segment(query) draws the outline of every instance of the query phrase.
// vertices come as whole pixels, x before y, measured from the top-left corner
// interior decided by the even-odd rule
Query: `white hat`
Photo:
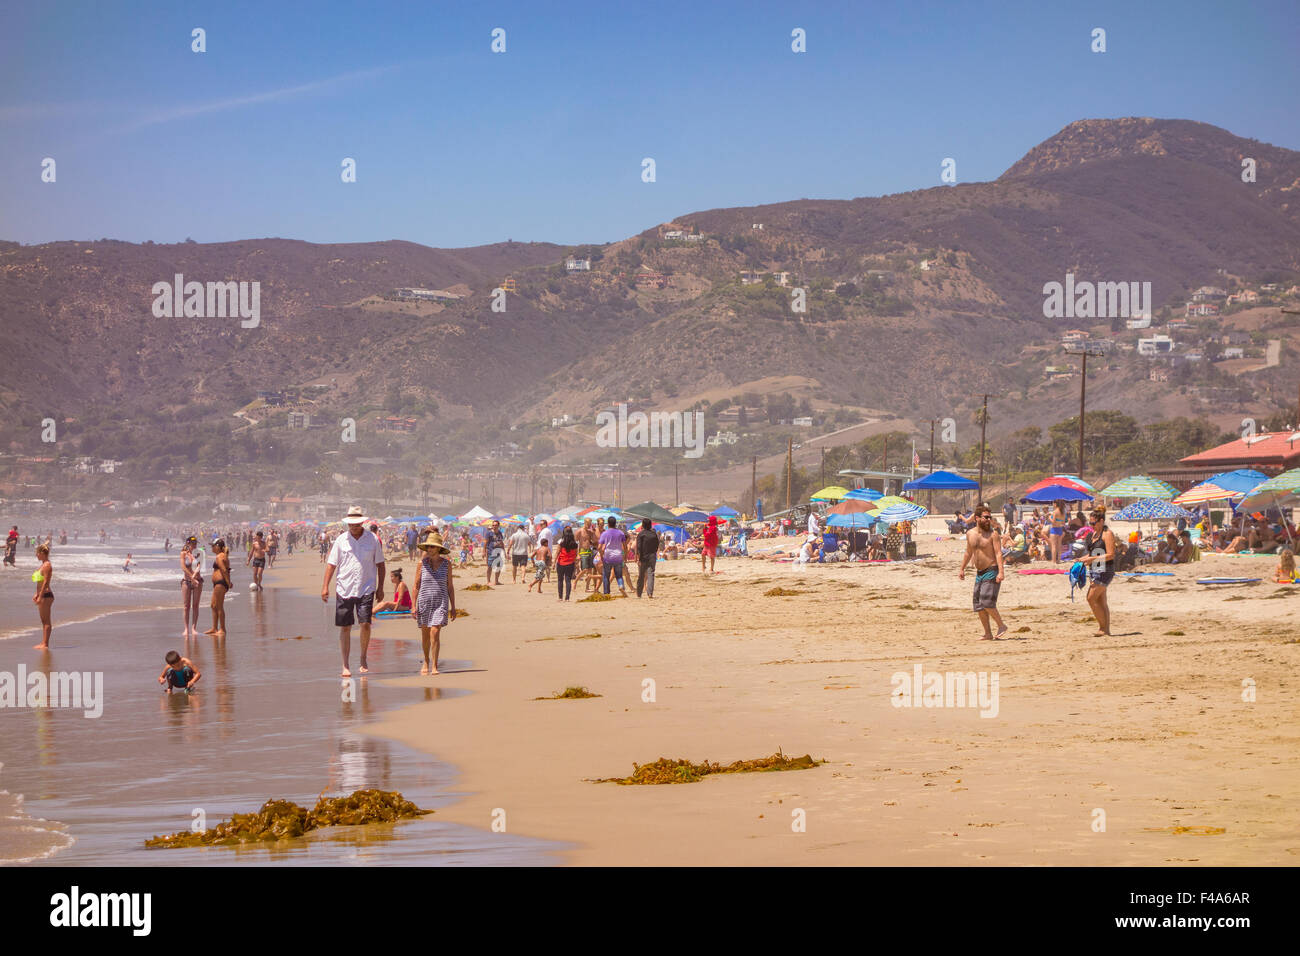
[[[344,520],[348,525],[361,524],[365,522],[365,513],[358,505],[350,507]]]

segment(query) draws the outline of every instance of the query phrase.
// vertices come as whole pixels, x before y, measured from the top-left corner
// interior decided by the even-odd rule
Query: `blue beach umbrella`
[[[1195,514],[1166,500],[1155,498],[1145,498],[1134,502],[1112,515],[1114,520],[1131,521],[1180,518],[1191,519],[1196,518]]]
[[[1049,485],[1037,489],[1028,493],[1022,498],[1022,502],[1049,503],[1057,500],[1066,501],[1076,501],[1093,500],[1093,496],[1078,489],[1062,485]]]
[[[910,503],[906,504],[894,504],[878,512],[876,516],[880,521],[890,524],[917,520],[929,514],[928,510],[918,505]]]
[[[883,497],[883,493],[875,489],[867,487],[853,489],[847,493],[846,499],[853,500],[861,500],[874,501]]]
[[[936,471],[930,474],[905,483],[903,487],[905,491],[920,490],[971,490],[979,487],[978,482],[957,474],[945,471]]]
[[[709,515],[701,511],[687,511],[677,516],[680,521],[687,523],[692,523],[707,522]]]
[[[830,516],[827,521],[827,528],[838,528],[861,529],[869,528],[877,522],[878,517],[862,512],[847,514],[835,514]]]
[[[729,519],[737,517],[740,513],[727,506],[720,506],[710,513],[710,516]]]

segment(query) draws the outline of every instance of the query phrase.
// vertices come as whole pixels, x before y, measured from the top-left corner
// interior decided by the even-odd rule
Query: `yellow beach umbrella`
[[[849,490],[841,486],[836,486],[832,485],[824,488],[810,496],[810,501],[838,501],[842,500],[848,496]]]

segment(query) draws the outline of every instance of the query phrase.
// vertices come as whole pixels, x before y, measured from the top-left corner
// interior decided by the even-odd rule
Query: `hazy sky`
[[[1029,149],[1075,119],[1137,115],[1199,120],[1281,146],[1300,150],[1300,3],[1290,2],[940,3],[432,3],[3,3],[0,43],[0,238],[28,243],[97,238],[218,241],[275,236],[330,243],[400,238],[435,246],[464,246],[510,239],[572,243],[617,240],[689,211],[805,198],[849,198],[937,186],[943,158],[955,157],[960,181],[994,179]],[[340,182],[343,158],[356,159],[357,182]],[[1090,52],[1094,27],[1106,29],[1106,53]],[[640,180],[645,156],[657,161],[657,182]],[[206,29],[206,53],[191,52],[194,27]],[[806,30],[807,53],[791,52],[794,28]],[[41,182],[41,162],[56,159],[56,183]],[[506,30],[506,53],[493,54],[491,31]]]

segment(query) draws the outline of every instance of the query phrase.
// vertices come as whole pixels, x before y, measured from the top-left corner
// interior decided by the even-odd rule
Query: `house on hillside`
[[[1158,367],[1154,367],[1150,371],[1148,375],[1149,380],[1153,382],[1166,383],[1169,381],[1169,373],[1167,369]]]
[[[376,431],[389,431],[410,433],[415,431],[418,424],[417,418],[391,416],[379,418],[376,422]]]
[[[1172,353],[1175,347],[1174,341],[1167,335],[1158,334],[1147,338],[1139,338],[1137,346],[1138,354],[1145,356],[1153,356],[1164,353]]]
[[[701,233],[689,233],[684,236],[687,242],[695,242],[704,241],[707,237]]]
[[[1195,302],[1201,302],[1216,299],[1224,299],[1228,296],[1226,290],[1218,287],[1202,286],[1193,292],[1192,299]]]
[[[1259,302],[1259,294],[1252,290],[1243,290],[1242,292],[1229,295],[1226,300],[1226,304],[1231,305],[1235,303],[1244,304],[1253,304]]]
[[[292,430],[296,430],[309,429],[311,425],[311,416],[309,413],[300,411],[290,411],[287,416],[287,427]]]
[[[662,238],[666,240],[684,240],[685,234],[683,230],[678,229],[674,230],[669,230],[662,233]]]
[[[1137,330],[1146,329],[1151,326],[1151,319],[1150,315],[1146,315],[1138,317],[1126,319],[1126,328],[1129,330]]]
[[[567,272],[587,272],[591,270],[591,260],[588,258],[583,258],[569,257],[565,262]]]
[[[1212,303],[1204,301],[1188,302],[1185,307],[1185,316],[1217,316],[1220,310],[1218,306]]]
[[[1225,347],[1220,354],[1221,359],[1225,360],[1234,359],[1240,359],[1244,358],[1244,349],[1241,347]]]
[[[420,301],[449,301],[461,299],[460,295],[440,290],[404,287],[393,290],[391,297],[399,300]]]
[[[287,402],[287,397],[283,391],[273,390],[259,390],[257,393],[258,398],[262,400],[265,405],[278,407],[283,405]]]
[[[799,427],[812,427],[813,421],[811,417],[807,416],[797,417],[792,420],[792,425]]]
[[[762,283],[767,273],[755,271],[742,271],[740,274],[740,280],[742,285],[753,285]]]
[[[1169,319],[1166,325],[1169,330],[1179,330],[1188,328],[1190,324],[1186,317],[1175,317]]]
[[[1080,342],[1086,340],[1091,334],[1085,330],[1074,329],[1065,331],[1060,340],[1064,343],[1071,343]]]

